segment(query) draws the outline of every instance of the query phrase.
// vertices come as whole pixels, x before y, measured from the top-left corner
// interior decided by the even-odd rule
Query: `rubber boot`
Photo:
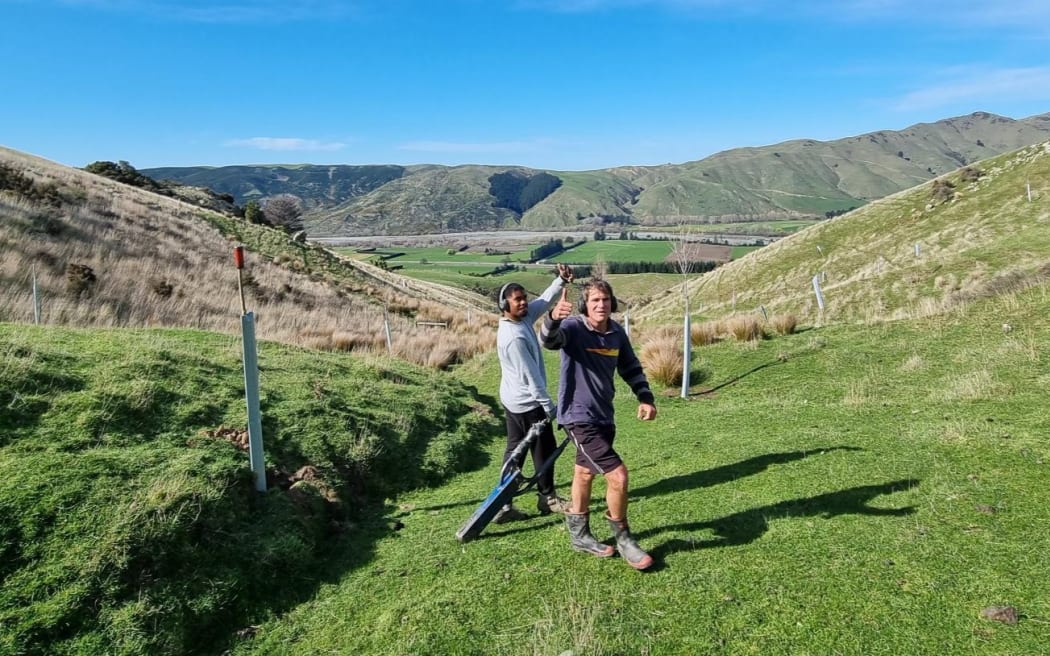
[[[568,531],[570,535],[572,548],[578,551],[588,553],[601,558],[612,556],[615,552],[614,548],[600,542],[591,534],[589,527],[589,519],[590,513],[572,513],[566,512],[565,515]]]
[[[637,570],[645,570],[653,564],[653,560],[651,556],[641,549],[630,533],[626,518],[619,520],[613,520],[607,513],[605,516],[609,523],[615,537],[617,548],[622,558],[631,566]]]
[[[569,511],[570,504],[569,500],[561,498],[556,492],[549,495],[539,495],[537,501],[537,509],[542,517],[553,513],[559,513],[563,514]]]

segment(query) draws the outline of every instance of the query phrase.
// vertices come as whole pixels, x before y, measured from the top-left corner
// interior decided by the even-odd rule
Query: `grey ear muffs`
[[[583,292],[578,300],[577,311],[587,317],[587,312],[586,301],[589,294],[590,287]],[[614,313],[618,311],[618,303],[616,298],[613,294],[611,302],[611,313]]]
[[[499,292],[498,299],[498,307],[501,312],[506,312],[509,308],[509,303],[505,296],[507,289],[512,283],[507,283],[502,286]]]

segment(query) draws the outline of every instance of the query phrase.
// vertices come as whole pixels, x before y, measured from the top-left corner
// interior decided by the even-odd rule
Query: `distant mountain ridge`
[[[977,111],[968,115],[915,125],[899,131],[884,130],[831,141],[800,139],[762,147],[729,149],[698,161],[657,166],[626,166],[590,171],[540,170],[517,166],[294,165],[154,168],[141,171],[152,178],[208,188],[233,196],[238,203],[284,193],[298,195],[307,207],[306,224],[312,238],[378,234],[416,234],[509,229],[573,229],[613,223],[653,225],[693,222],[734,222],[833,215],[914,186],[965,165],[1050,138],[1050,112],[1019,120]],[[546,196],[519,212],[501,198],[496,182],[509,174],[530,179],[545,174],[558,179]]]

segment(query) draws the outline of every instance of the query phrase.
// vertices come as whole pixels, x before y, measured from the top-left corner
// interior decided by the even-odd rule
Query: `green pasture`
[[[445,375],[389,361],[263,344],[261,355],[267,462],[277,471],[316,467],[315,483],[252,493],[246,454],[206,431],[244,424],[237,339],[186,331],[106,331],[0,326],[2,414],[0,425],[0,653],[31,654],[505,654],[1041,655],[1050,641],[1050,610],[1043,555],[1050,550],[1049,419],[1045,409],[1050,291],[1046,284],[961,306],[946,316],[865,326],[824,325],[746,345],[728,341],[694,350],[690,394],[657,386],[657,421],[638,423],[627,389],[618,390],[619,448],[631,471],[630,525],[658,564],[642,575],[615,558],[601,560],[571,551],[561,518],[536,516],[529,493],[519,500],[529,520],[487,528],[478,540],[461,545],[453,535],[495,484],[503,443],[497,361],[488,353]],[[599,539],[609,539],[598,482],[591,525]],[[565,494],[572,464],[571,446],[555,471]],[[993,606],[1015,609],[1016,624],[985,618]],[[556,354],[547,353],[552,388],[557,386]],[[638,325],[634,341],[644,344],[646,326]]]
[[[658,240],[627,240],[608,239],[600,241],[589,241],[549,259],[550,261],[571,264],[593,264],[598,261],[611,262],[662,262],[671,252],[673,242]]]
[[[1050,517],[1045,480],[1050,422],[1042,411],[1047,337],[1033,327],[1039,311],[1013,317],[1023,335],[1003,336],[1001,306],[950,320],[869,328],[824,327],[747,346],[726,342],[699,351],[693,365],[696,383],[688,400],[661,389],[658,420],[646,425],[631,418],[635,405],[621,388],[619,448],[631,468],[631,523],[640,541],[658,560],[654,571],[639,575],[617,559],[601,560],[571,551],[560,518],[536,516],[528,494],[518,504],[534,516],[518,524],[489,527],[477,541],[462,546],[451,537],[495,482],[502,440],[488,444],[489,464],[435,488],[406,493],[388,503],[385,521],[343,539],[331,573],[311,600],[263,624],[253,639],[240,642],[234,654],[408,653],[481,654],[1042,654],[1050,633],[1050,610],[1039,553],[1050,547],[1050,534],[1040,528]],[[498,373],[493,360],[482,358],[457,373],[467,385],[495,394]],[[1014,626],[981,617],[983,610],[997,606],[1013,606],[1022,618]],[[592,526],[600,539],[609,537],[598,484]],[[570,476],[571,458],[559,461],[557,479],[564,487]]]
[[[667,240],[629,240],[608,239],[600,241],[590,241],[561,253],[548,261],[582,265],[587,264],[592,265],[599,262],[663,262],[671,253],[675,242]],[[731,257],[735,259],[761,247],[751,246],[732,246]]]
[[[795,220],[782,220],[712,224],[708,223],[667,226],[643,227],[646,232],[658,232],[679,233],[683,232],[708,234],[759,235],[786,236],[821,221],[817,219],[797,219]]]

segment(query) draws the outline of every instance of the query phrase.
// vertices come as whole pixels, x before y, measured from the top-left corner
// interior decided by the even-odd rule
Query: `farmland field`
[[[564,263],[580,266],[616,262],[663,262],[670,253],[674,242],[666,240],[630,240],[608,239],[600,241],[589,241],[573,246],[556,256],[539,263],[527,263],[531,253],[540,243],[486,249],[477,247],[462,251],[448,246],[388,246],[366,250],[346,247],[332,249],[341,254],[359,260],[375,262],[381,258],[387,268],[409,277],[474,291],[493,296],[502,285],[512,281],[523,285],[530,294],[540,294],[550,281],[554,263]],[[680,274],[638,274],[608,275],[622,300],[629,304],[650,298],[681,282]],[[731,246],[732,259],[737,259],[760,246]],[[512,269],[494,273],[501,264],[514,265]]]
[[[574,264],[592,264],[599,261],[610,262],[663,262],[671,252],[674,242],[662,240],[606,240],[602,241],[590,241],[550,259],[550,261]],[[736,259],[747,253],[761,247],[753,246],[731,246],[732,259]]]

